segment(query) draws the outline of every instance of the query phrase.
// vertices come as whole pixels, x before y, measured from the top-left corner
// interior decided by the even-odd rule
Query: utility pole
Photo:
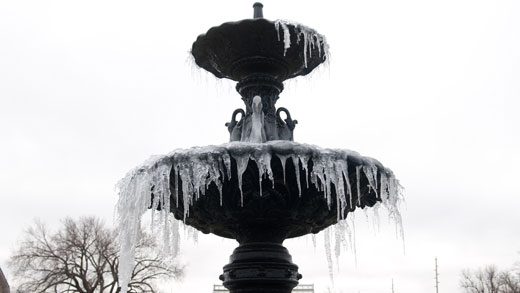
[[[439,293],[439,279],[438,268],[437,257],[435,257],[435,285],[436,293]]]
[[[392,293],[395,293],[394,288],[394,281],[392,277]]]

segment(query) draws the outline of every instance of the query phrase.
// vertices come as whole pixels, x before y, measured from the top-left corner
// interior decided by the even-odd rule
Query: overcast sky
[[[520,259],[520,150],[520,0],[353,1],[270,1],[264,1],[264,16],[269,19],[288,19],[311,26],[327,37],[332,53],[330,69],[287,84],[277,105],[287,107],[298,122],[294,140],[329,147],[350,149],[378,159],[392,169],[405,188],[406,204],[403,208],[406,252],[385,217],[378,232],[361,214],[357,214],[357,254],[344,253],[334,281],[337,292],[389,293],[393,277],[396,292],[434,292],[434,257],[439,257],[440,292],[461,292],[457,284],[462,269],[494,264],[506,269]],[[0,0],[0,266],[11,280],[7,259],[24,229],[37,217],[56,228],[65,216],[99,215],[111,226],[117,196],[113,186],[126,172],[153,154],[163,154],[177,148],[225,143],[229,138],[225,124],[234,109],[243,105],[231,82],[217,80],[194,69],[189,62],[189,49],[198,35],[223,22],[252,17],[252,1],[136,1],[86,1]],[[185,240],[182,259],[188,266],[183,282],[170,285],[173,292],[209,292],[237,243],[202,234],[197,245]],[[315,250],[308,239],[285,242],[304,277],[301,283],[314,283],[321,293],[331,286],[321,242]]]

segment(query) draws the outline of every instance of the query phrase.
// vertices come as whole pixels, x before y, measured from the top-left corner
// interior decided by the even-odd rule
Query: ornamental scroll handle
[[[230,122],[225,123],[226,126],[230,135],[230,142],[237,141],[250,141],[249,139],[251,134],[252,120],[252,115],[247,116],[244,110],[239,108],[233,112]],[[294,141],[294,135],[293,135],[295,127],[298,122],[296,119],[292,119],[289,111],[283,107],[277,109],[275,115],[276,119],[275,134],[275,139],[279,140]],[[281,116],[282,111],[286,116],[285,120]],[[237,120],[237,114],[241,114],[239,119]],[[263,128],[267,127],[263,124]]]
[[[245,114],[244,110],[239,108],[234,111],[230,122],[225,123],[225,127],[226,125],[230,134],[230,142],[235,141],[240,141],[241,139],[242,131],[245,115]],[[236,115],[241,114],[240,120],[236,121]]]
[[[296,125],[298,122],[297,120],[293,120],[289,112],[286,108],[282,107],[281,107],[277,109],[276,114],[277,121],[278,127],[278,131],[279,139],[282,140],[286,140],[293,141],[294,137],[293,138],[293,133]],[[284,112],[286,115],[286,119],[282,119],[280,115],[281,112]]]

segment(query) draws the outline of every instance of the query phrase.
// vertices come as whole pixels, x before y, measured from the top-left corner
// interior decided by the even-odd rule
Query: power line
[[[435,257],[435,285],[436,293],[439,293],[439,279],[438,268],[438,264],[437,257]]]

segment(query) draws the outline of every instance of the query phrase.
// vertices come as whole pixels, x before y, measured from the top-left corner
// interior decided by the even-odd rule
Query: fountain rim
[[[294,189],[292,195],[285,199],[290,200],[302,200],[302,194],[306,194],[304,198],[312,198],[312,194],[322,194],[316,200],[325,202],[329,198],[334,202],[321,211],[328,210],[330,214],[314,219],[313,225],[308,221],[304,221],[296,216],[293,220],[292,216],[280,217],[286,227],[294,227],[306,223],[301,230],[291,228],[289,233],[285,234],[284,239],[298,237],[311,233],[317,233],[338,221],[346,219],[347,214],[358,208],[371,207],[376,203],[384,200],[378,190],[377,183],[375,187],[368,180],[361,188],[372,186],[375,191],[370,198],[359,200],[361,189],[351,189],[346,181],[350,180],[350,184],[354,184],[353,175],[360,182],[361,176],[368,179],[368,174],[364,167],[375,167],[378,173],[387,180],[395,177],[392,171],[373,158],[361,156],[356,152],[339,149],[323,149],[317,146],[285,141],[273,141],[265,143],[255,143],[233,142],[218,146],[196,147],[171,153],[157,164],[171,165],[170,186],[173,200],[177,202],[177,206],[169,205],[176,219],[204,233],[211,233],[224,238],[236,239],[243,238],[239,232],[230,228],[235,226],[238,222],[229,221],[230,214],[235,219],[241,218],[240,214],[247,214],[251,207],[247,202],[255,202],[264,196],[257,194],[256,186],[252,192],[252,197],[243,197],[242,202],[245,206],[240,207],[236,191],[231,193],[223,192],[221,188],[225,186],[231,187],[235,184],[240,184],[243,173],[239,173],[238,160],[247,158],[247,169],[253,168],[258,170],[257,178],[252,181],[254,182],[266,175],[265,179],[259,181],[260,186],[264,180],[268,180],[274,184],[273,178],[275,167],[269,172],[258,164],[266,164],[273,167],[271,159],[267,163],[262,156],[267,154],[269,158],[275,159],[281,162],[291,158],[292,163],[297,169],[293,171],[302,174],[295,178],[302,181],[298,188],[298,192]],[[200,159],[223,162],[222,166],[227,168],[220,173],[218,181],[214,181],[213,191],[209,192],[210,185],[206,185],[205,191],[193,199],[194,194],[190,193],[188,206],[179,202],[184,202],[184,189],[180,187],[173,181],[186,183],[177,172]],[[332,178],[319,177],[314,177],[322,183],[313,182],[311,171],[320,173],[328,162],[344,161],[349,170],[345,173],[342,182],[348,190],[343,195],[345,199],[343,208],[336,207],[339,200],[336,187],[330,186],[334,191],[328,191],[329,195],[322,185],[337,184]],[[211,194],[209,201],[214,201],[214,207],[220,193],[220,208],[212,211],[220,215],[226,214],[226,218],[216,217],[225,220],[217,225],[211,224],[212,220],[208,220],[207,215],[209,210],[203,207],[208,200],[203,199]],[[357,168],[363,166],[362,174],[351,173],[350,168]],[[291,171],[283,167],[283,163],[276,169],[285,173]],[[285,175],[280,175],[274,177],[279,179],[283,176],[285,185]],[[316,190],[309,189],[309,184],[315,186]],[[270,183],[263,187],[270,190]],[[352,197],[358,198],[353,205]],[[369,194],[364,191],[362,197]],[[350,196],[350,205],[346,202]],[[316,170],[316,162],[320,167]],[[298,162],[303,165],[296,167]],[[222,205],[223,195],[225,204]],[[198,204],[201,199],[202,206]],[[300,206],[297,210],[307,205]],[[300,156],[305,157],[302,161]],[[302,179],[310,175],[307,179]]]
[[[174,158],[185,157],[191,157],[195,154],[189,151],[194,151],[198,156],[211,155],[218,155],[227,153],[232,157],[246,154],[253,155],[260,152],[264,153],[268,152],[272,155],[286,156],[297,155],[296,149],[300,150],[299,154],[304,154],[311,157],[315,155],[324,156],[328,156],[353,161],[359,165],[372,164],[376,166],[380,171],[384,171],[386,175],[393,175],[393,172],[376,159],[371,157],[360,155],[358,152],[347,149],[331,148],[323,148],[316,145],[284,140],[273,140],[262,143],[258,143],[235,141],[218,145],[196,146],[175,150],[166,155],[161,159],[156,161],[155,165],[174,160]]]
[[[235,21],[225,22],[219,25],[209,28],[206,33],[199,34],[193,43],[190,52],[195,64],[199,67],[211,73],[216,77],[220,79],[224,78],[233,80],[239,82],[244,79],[235,76],[234,70],[243,63],[254,62],[260,59],[266,59],[262,62],[270,63],[282,72],[281,76],[275,79],[281,82],[300,76],[305,76],[312,72],[321,64],[328,61],[328,45],[324,36],[318,33],[313,29],[299,23],[282,20],[276,20],[274,21],[263,18],[251,18]],[[288,61],[290,55],[306,54],[301,50],[297,54],[294,52],[290,52],[294,42],[291,40],[291,44],[289,48],[284,48],[282,51],[278,56],[268,56],[264,58],[265,56],[252,55],[248,58],[238,57],[231,60],[231,69],[225,70],[220,70],[213,64],[203,64],[215,62],[214,61],[200,60],[207,57],[205,53],[196,53],[202,48],[202,43],[221,34],[227,30],[232,30],[245,25],[252,25],[262,29],[272,26],[272,30],[278,34],[277,42],[284,47],[284,34],[283,29],[277,30],[277,23],[287,26],[290,32],[291,39],[293,34],[300,35],[302,28],[311,30],[315,33],[313,38],[322,38],[323,42],[317,51],[322,52],[316,56],[309,56],[305,66],[303,61],[304,57],[297,61],[296,70],[294,64],[290,65]],[[304,47],[303,41],[299,41],[300,37],[295,36],[298,47]],[[245,77],[254,76],[254,73]]]

